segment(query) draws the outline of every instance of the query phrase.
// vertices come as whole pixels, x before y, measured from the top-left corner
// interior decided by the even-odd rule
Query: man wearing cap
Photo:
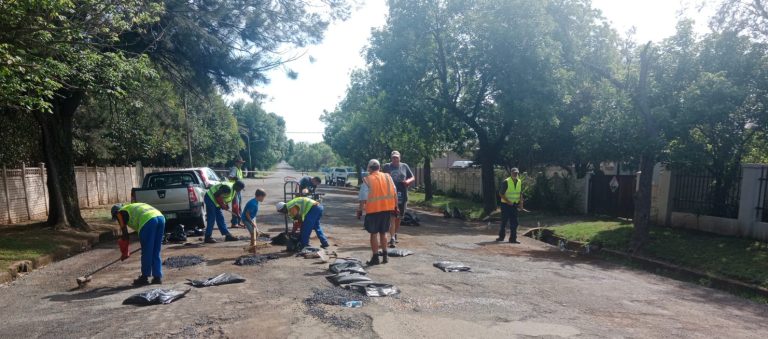
[[[509,243],[519,243],[517,240],[518,216],[518,209],[523,209],[524,201],[522,191],[522,180],[519,179],[519,170],[513,167],[510,171],[510,176],[501,183],[498,194],[501,201],[501,206],[502,218],[499,232],[499,236],[495,241],[504,241],[506,234],[506,224],[509,223],[510,227],[510,234]]]
[[[134,203],[123,205],[115,205],[112,209],[112,219],[118,221],[121,231],[121,236],[118,240],[118,244],[121,251],[121,260],[125,260],[130,256],[129,247],[129,235],[126,227],[132,228],[138,234],[141,245],[141,275],[133,281],[134,285],[138,286],[150,284],[148,277],[152,277],[151,284],[161,284],[163,275],[161,253],[162,241],[165,229],[165,219],[162,213],[148,204],[142,203]]]
[[[303,248],[309,246],[309,240],[312,230],[315,230],[317,236],[321,243],[321,247],[326,248],[330,246],[326,237],[320,225],[320,219],[322,218],[324,209],[320,203],[307,197],[298,197],[286,202],[278,202],[276,206],[278,212],[283,213],[287,213],[292,219],[301,221],[302,223],[300,238],[300,247]]]
[[[388,264],[388,254],[386,246],[387,243],[386,234],[390,227],[392,213],[396,215],[398,203],[395,184],[391,176],[385,174],[380,171],[380,164],[378,160],[373,159],[368,162],[368,176],[364,177],[359,194],[359,206],[356,212],[357,218],[360,219],[364,210],[365,212],[364,226],[370,235],[370,241],[372,252],[372,259],[366,263],[370,266],[377,265],[381,263]],[[378,253],[381,247],[383,260],[380,263]]]
[[[387,163],[382,166],[382,172],[390,175],[396,187],[398,202],[398,213],[392,222],[392,226],[389,231],[391,237],[389,243],[389,247],[392,248],[396,247],[395,243],[397,243],[397,233],[399,229],[401,221],[407,209],[408,193],[408,188],[415,180],[414,176],[410,168],[407,164],[400,162],[400,152],[396,151],[391,151],[391,162]]]
[[[206,243],[216,243],[216,240],[212,238],[213,228],[214,223],[217,224],[219,230],[225,237],[225,241],[236,241],[238,239],[230,234],[227,228],[222,210],[230,210],[228,205],[232,202],[237,194],[244,189],[244,183],[238,180],[233,183],[229,182],[225,182],[212,186],[207,192],[204,198],[206,209],[206,214],[207,224],[204,241]]]
[[[240,226],[241,222],[241,203],[242,199],[241,192],[238,191],[235,196],[232,202],[232,211],[231,227],[236,228]],[[233,167],[231,167],[227,177],[230,183],[233,183],[237,181],[242,181],[244,177],[242,170],[242,166],[245,162],[241,157],[237,157],[234,161]]]

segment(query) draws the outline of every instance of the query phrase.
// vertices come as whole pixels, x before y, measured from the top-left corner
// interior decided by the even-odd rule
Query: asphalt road
[[[104,244],[93,250],[30,273],[11,284],[0,286],[0,338],[129,338],[133,337],[246,338],[325,338],[329,337],[372,338],[474,338],[539,336],[548,337],[636,337],[768,338],[768,307],[723,292],[601,262],[576,259],[528,238],[518,245],[494,242],[496,230],[485,225],[459,222],[423,213],[421,227],[403,227],[400,246],[417,252],[406,258],[391,258],[390,263],[369,269],[369,275],[377,281],[391,283],[403,290],[398,297],[377,298],[356,309],[322,305],[324,319],[302,302],[316,290],[331,287],[325,279],[327,264],[288,255],[259,266],[243,267],[232,265],[247,243],[237,242],[200,246],[198,238],[189,238],[193,246],[165,245],[162,257],[196,254],[206,257],[206,264],[179,269],[167,269],[163,288],[187,289],[186,280],[208,277],[225,272],[237,273],[249,280],[244,283],[192,290],[185,298],[168,305],[144,307],[125,306],[120,303],[130,295],[148,289],[129,287],[139,271],[138,255],[97,274],[85,290],[74,290],[76,277],[119,256],[115,244]],[[352,189],[321,187],[326,193],[323,225],[338,255],[369,259],[368,236],[353,215],[357,197]],[[285,167],[266,180],[248,180],[245,197],[250,198],[257,187],[264,187],[269,195],[260,212],[262,227],[275,234],[283,228],[283,218],[274,211],[273,204],[282,198],[283,176],[298,175]],[[431,266],[436,260],[459,260],[473,267],[473,273],[445,273]],[[283,248],[270,246],[261,253],[279,253]],[[234,233],[244,236],[246,231],[239,229]]]

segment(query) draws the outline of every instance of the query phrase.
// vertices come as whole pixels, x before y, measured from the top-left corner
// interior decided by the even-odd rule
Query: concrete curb
[[[559,247],[562,250],[567,250],[587,255],[591,255],[597,253],[603,253],[611,256],[629,260],[637,264],[644,269],[653,272],[659,272],[660,269],[671,273],[675,276],[690,279],[697,281],[708,281],[707,286],[725,291],[746,292],[764,297],[768,297],[768,289],[760,286],[694,269],[639,255],[635,255],[620,251],[602,248],[599,246],[571,241],[555,236],[551,230],[543,228],[534,228],[524,233],[523,235],[551,245]],[[535,236],[538,231],[539,235]]]
[[[0,272],[0,283],[8,283],[15,280],[24,273],[28,273],[57,261],[62,260],[83,252],[90,250],[95,244],[116,239],[118,230],[114,229],[104,230],[98,233],[89,234],[88,239],[80,241],[74,244],[67,246],[62,245],[52,253],[40,256],[29,260],[25,260],[14,262],[5,270]]]

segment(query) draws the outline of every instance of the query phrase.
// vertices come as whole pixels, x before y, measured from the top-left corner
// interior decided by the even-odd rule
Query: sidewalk
[[[87,209],[82,211],[84,217],[94,230],[90,232],[85,232],[74,230],[54,230],[45,226],[42,222],[30,222],[0,227],[0,283],[7,283],[16,280],[20,275],[88,250],[98,243],[112,240],[119,232],[119,227],[104,216],[106,208],[102,209]]]

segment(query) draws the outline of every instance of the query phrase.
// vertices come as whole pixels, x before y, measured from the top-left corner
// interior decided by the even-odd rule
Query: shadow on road
[[[57,302],[67,302],[81,300],[86,300],[99,298],[123,292],[129,290],[134,289],[139,287],[130,285],[126,286],[122,286],[107,288],[98,288],[91,290],[73,294],[58,294],[46,296],[42,298]]]

